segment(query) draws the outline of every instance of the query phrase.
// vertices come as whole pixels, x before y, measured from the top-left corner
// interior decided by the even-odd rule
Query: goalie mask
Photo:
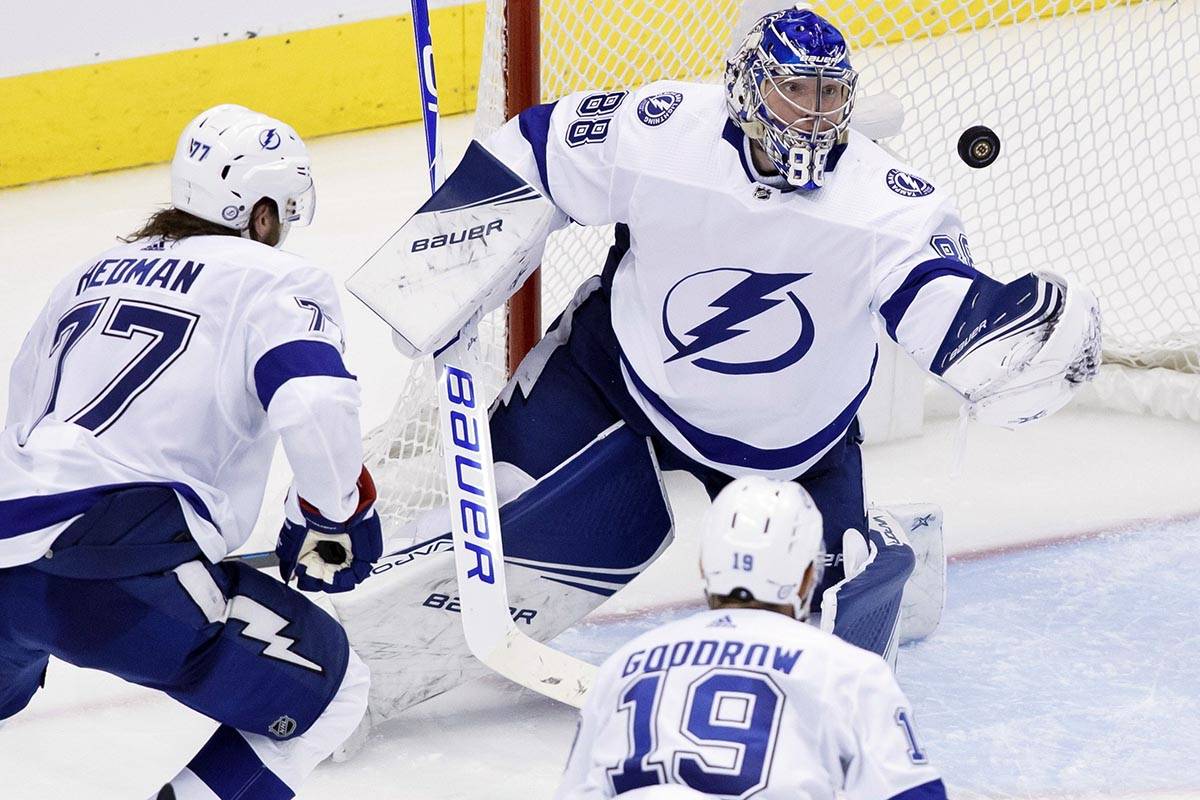
[[[827,167],[845,145],[858,75],[850,64],[846,40],[832,24],[806,8],[798,7],[766,15],[756,23],[726,65],[725,78],[728,112],[748,137],[756,141],[782,176],[792,185],[803,190],[815,190],[824,185]]]

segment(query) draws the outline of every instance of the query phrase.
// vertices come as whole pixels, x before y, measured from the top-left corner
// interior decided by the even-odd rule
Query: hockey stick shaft
[[[595,667],[529,638],[518,630],[510,617],[499,514],[486,401],[478,392],[478,319],[470,321],[456,339],[435,357],[435,372],[438,377],[439,420],[447,474],[457,579],[465,641],[474,656],[485,665],[513,681],[559,701],[579,707],[594,678]],[[427,0],[412,0],[413,18],[431,188],[436,191],[443,178],[436,82]]]
[[[425,135],[429,179],[432,191],[436,191],[443,181],[442,152],[440,134],[438,97],[428,5],[427,0],[412,0],[412,18],[418,73],[422,102],[422,116]]]
[[[271,567],[277,567],[279,563],[278,555],[273,551],[263,551],[261,552],[245,553],[227,556],[223,561],[235,561],[243,563],[256,569],[263,569]]]
[[[456,569],[465,639],[473,654],[488,667],[516,682],[558,701],[579,707],[594,679],[596,667],[536,641],[519,631],[510,617],[497,493],[486,403],[475,377],[478,373],[477,329],[474,321],[434,360],[438,381],[440,427],[442,431]]]

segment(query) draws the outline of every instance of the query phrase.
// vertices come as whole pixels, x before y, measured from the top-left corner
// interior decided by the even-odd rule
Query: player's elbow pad
[[[1028,291],[1018,291],[1020,307],[997,307],[995,315],[978,321],[973,329],[964,333],[949,357],[951,364],[941,374],[942,380],[963,396],[969,405],[971,417],[990,424],[1011,427],[1044,418],[1065,406],[1081,385],[1097,375],[1100,360],[1101,338],[1100,312],[1095,295],[1086,288],[1053,273],[1044,272],[1026,276],[1008,286],[1026,282]]]

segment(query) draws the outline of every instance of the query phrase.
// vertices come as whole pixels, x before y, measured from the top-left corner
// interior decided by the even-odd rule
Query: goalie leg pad
[[[894,666],[896,653],[901,602],[905,585],[915,566],[915,556],[902,526],[888,513],[876,509],[870,515],[867,542],[868,556],[863,564],[847,564],[847,577],[826,591],[823,598],[821,627],[847,642],[881,655]]]
[[[673,521],[650,442],[618,422],[501,508],[511,614],[522,631],[543,642],[571,626],[640,573],[671,543]],[[380,722],[415,704],[488,672],[468,651],[459,617],[451,537],[448,532],[381,558],[373,576],[354,592],[330,598],[354,646],[372,672],[371,719]]]
[[[825,590],[844,579],[842,544],[843,533],[850,528],[860,531],[867,530],[867,506],[863,481],[859,426],[855,419],[843,438],[808,471],[797,480],[809,493],[822,514],[823,524],[824,559],[823,571],[813,598],[813,612],[820,611]]]
[[[943,538],[943,510],[935,504],[924,503],[891,506],[887,510],[906,532],[914,553],[916,566],[904,589],[900,618],[899,644],[925,639],[932,635],[940,623],[946,605],[947,561]]]

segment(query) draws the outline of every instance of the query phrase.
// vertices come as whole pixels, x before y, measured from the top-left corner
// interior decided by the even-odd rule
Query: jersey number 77
[[[187,348],[199,318],[196,314],[150,302],[118,299],[102,330],[102,335],[140,342],[141,348],[97,394],[69,416],[67,420],[100,435],[121,416],[137,396],[147,389]],[[51,393],[43,418],[55,410],[60,386],[69,353],[92,328],[108,303],[108,298],[78,304],[63,315],[56,326],[50,356],[56,359]]]

